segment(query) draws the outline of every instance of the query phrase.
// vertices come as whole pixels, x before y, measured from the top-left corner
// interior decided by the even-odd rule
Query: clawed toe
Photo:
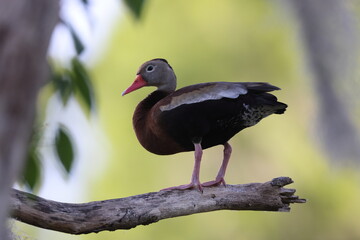
[[[226,182],[225,182],[224,178],[219,178],[221,179],[217,179],[212,181],[206,182],[201,184],[201,186],[206,187],[217,186],[222,184],[222,185],[226,186]]]
[[[198,191],[203,192],[203,187],[208,187],[222,185],[226,186],[226,182],[225,182],[224,178],[219,178],[212,181],[209,181],[201,184],[199,183],[195,183],[191,182],[190,184],[181,185],[162,189],[159,191],[174,190],[180,190],[195,189],[200,190]]]
[[[206,182],[201,184],[191,183],[178,186],[161,189],[160,191],[175,190],[181,190],[192,189],[196,189],[200,191],[201,192],[203,192],[203,187],[210,187],[214,186],[223,185],[226,187],[226,184],[224,178],[220,178],[212,181]]]
[[[201,192],[203,192],[202,185],[203,184],[197,184],[191,183],[189,184],[188,184],[177,186],[167,188],[159,190],[161,191],[172,190],[181,190],[192,189],[196,189],[200,191]]]

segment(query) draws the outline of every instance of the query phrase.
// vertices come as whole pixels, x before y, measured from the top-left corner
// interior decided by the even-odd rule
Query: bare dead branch
[[[63,203],[44,199],[34,195],[17,190],[13,190],[11,204],[12,217],[20,221],[42,228],[73,234],[83,234],[107,230],[112,231],[119,229],[130,229],[140,225],[146,225],[157,222],[164,219],[205,212],[220,210],[250,210],[273,211],[285,212],[290,211],[290,203],[305,203],[306,199],[300,199],[294,195],[296,189],[286,189],[282,187],[293,182],[289,177],[280,177],[264,183],[254,183],[238,185],[233,185],[205,188],[203,193],[195,190],[174,190],[155,192],[123,198],[92,202],[79,204]]]

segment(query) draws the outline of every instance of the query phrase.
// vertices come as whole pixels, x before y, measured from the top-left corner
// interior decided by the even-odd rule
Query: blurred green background
[[[120,93],[131,84],[138,68],[144,62],[156,57],[166,58],[174,69],[178,79],[178,87],[202,82],[221,81],[264,81],[283,88],[275,93],[281,101],[289,105],[286,114],[273,116],[265,119],[256,126],[245,130],[232,139],[233,153],[226,176],[227,183],[236,184],[268,181],[277,176],[290,176],[295,182],[291,187],[296,188],[299,196],[308,200],[306,204],[293,205],[290,213],[231,211],[220,211],[165,220],[146,226],[140,226],[130,230],[121,230],[81,236],[73,236],[44,230],[47,236],[56,239],[128,239],[166,239],[170,240],[185,239],[203,240],[228,239],[260,240],[265,239],[360,239],[360,225],[358,221],[360,214],[360,194],[358,170],[349,168],[336,168],[331,165],[312,138],[316,103],[315,95],[303,57],[304,53],[296,24],[280,1],[247,0],[206,1],[152,0],[147,2],[141,20],[136,22],[128,12],[120,19],[101,59],[91,71],[96,91],[100,121],[110,144],[109,160],[96,159],[98,165],[107,164],[102,172],[89,181],[87,201],[124,197],[159,190],[163,188],[188,183],[193,165],[193,152],[166,156],[158,156],[145,151],[138,142],[132,128],[132,115],[137,103],[148,95],[153,89],[145,88],[123,97]],[[222,146],[204,151],[201,173],[201,181],[213,180],[222,160]],[[95,164],[89,168],[89,177],[98,170]]]

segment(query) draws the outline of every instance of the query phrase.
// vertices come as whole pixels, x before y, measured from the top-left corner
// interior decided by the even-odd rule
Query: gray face
[[[176,77],[171,67],[166,61],[166,60],[159,59],[155,59],[144,63],[139,69],[137,74],[140,74],[143,78],[148,84],[148,86],[154,86],[158,87],[158,91],[159,90],[170,92],[175,90],[176,86]]]

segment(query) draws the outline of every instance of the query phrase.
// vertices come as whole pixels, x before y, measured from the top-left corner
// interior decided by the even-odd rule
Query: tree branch
[[[296,189],[286,189],[282,187],[293,182],[289,177],[280,177],[264,183],[254,183],[238,185],[231,185],[208,188],[204,188],[204,193],[194,190],[174,190],[155,192],[123,198],[92,202],[79,204],[63,203],[44,199],[28,193],[17,190],[13,190],[11,207],[12,211],[11,216],[20,221],[42,228],[73,234],[83,234],[107,230],[112,231],[119,229],[130,229],[140,225],[147,225],[163,219],[176,217],[198,213],[220,210],[250,210],[273,211],[285,212],[290,211],[290,203],[305,203],[306,199],[300,199],[294,195]]]

